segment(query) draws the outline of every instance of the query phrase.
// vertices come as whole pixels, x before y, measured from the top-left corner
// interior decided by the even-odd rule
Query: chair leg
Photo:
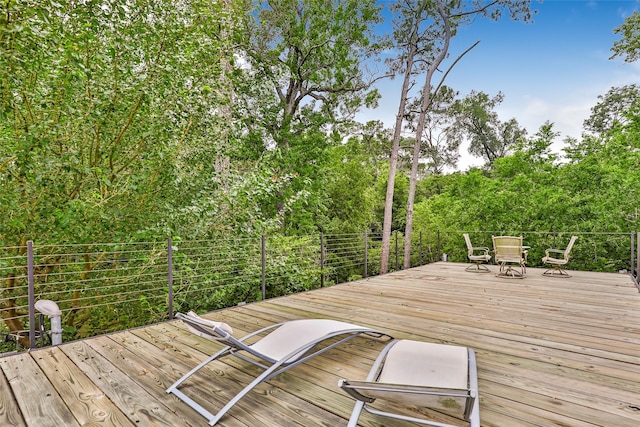
[[[166,391],[168,393],[172,393],[177,390],[180,385],[190,377],[205,366],[215,360],[223,357],[230,354],[230,347],[226,347],[213,355],[209,357],[195,367],[170,386]]]
[[[520,265],[520,271],[516,270],[513,266],[505,264],[501,264],[499,272],[496,277],[508,278],[521,279],[526,277],[526,265]]]
[[[365,402],[357,400],[356,402],[350,417],[347,427],[357,427],[357,423],[360,416],[363,408],[364,407],[364,403]]]
[[[226,413],[230,409],[243,397],[256,386],[267,379],[267,378],[283,364],[279,362],[270,367],[257,377],[249,384],[242,390],[237,394],[221,409],[213,416],[211,418],[207,417],[209,421],[209,426],[214,426]]]
[[[465,270],[466,271],[481,273],[490,272],[489,268],[485,265],[480,263],[475,263],[473,264],[468,266]]]
[[[397,344],[400,341],[398,339],[394,339],[385,346],[385,347],[379,354],[371,368],[366,378],[366,381],[374,381],[380,373],[380,368],[387,354],[393,346]],[[356,427],[359,418],[363,409],[368,410],[365,406],[365,402],[357,399],[354,408],[350,417],[349,422],[347,427]]]
[[[561,266],[557,265],[551,268],[547,269],[543,274],[545,276],[551,277],[566,278],[571,277]]]
[[[215,414],[210,412],[181,391],[178,388],[182,383],[206,365],[230,353],[228,346],[219,352],[211,356],[198,365],[169,387],[165,392],[172,393],[207,419],[211,426],[215,425],[225,414],[231,408],[243,397],[257,385],[266,380],[275,372],[277,372],[283,363],[282,361],[277,362],[270,366],[232,398],[226,405]]]

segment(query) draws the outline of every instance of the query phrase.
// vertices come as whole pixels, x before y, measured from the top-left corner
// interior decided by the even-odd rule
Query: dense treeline
[[[297,236],[382,230],[393,132],[377,122],[359,123],[352,119],[359,108],[379,102],[375,84],[386,72],[368,73],[391,41],[377,30],[383,18],[380,4],[372,0],[342,0],[331,2],[284,0],[259,2],[182,0],[89,0],[81,2],[9,1],[0,6],[0,244],[22,254],[26,240],[55,244],[182,239],[220,239],[266,235]],[[639,129],[638,89],[635,85],[611,89],[593,109],[581,140],[566,140],[563,153],[552,153],[550,147],[557,137],[550,122],[530,137],[513,119],[502,123],[494,110],[504,96],[475,92],[461,99],[452,87],[434,93],[422,139],[415,200],[413,232],[444,230],[628,231],[638,229]],[[392,229],[404,232],[414,137],[406,136],[401,143],[394,185]],[[471,141],[472,153],[487,160],[485,166],[464,172],[444,173],[455,162],[462,137]],[[614,47],[614,53],[632,60],[638,21],[636,13],[625,22],[623,41]],[[4,299],[14,294],[20,273],[7,269],[1,282]],[[530,1],[489,2],[497,8],[528,10]],[[7,305],[5,318],[17,315]],[[402,72],[398,65],[390,73]]]

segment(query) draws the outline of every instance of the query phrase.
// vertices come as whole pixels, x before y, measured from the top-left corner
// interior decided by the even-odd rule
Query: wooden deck
[[[571,279],[552,279],[541,276],[542,270],[529,269],[527,278],[519,280],[499,279],[490,274],[464,273],[465,264],[438,263],[310,292],[224,310],[208,316],[230,323],[239,335],[282,320],[310,317],[329,317],[382,329],[397,337],[470,346],[477,352],[482,426],[571,426],[640,427],[640,294],[630,278],[622,274],[574,272]],[[198,413],[164,391],[170,384],[220,346],[190,334],[178,320],[16,355],[0,358],[0,426],[203,426],[207,423]],[[336,387],[339,377],[363,378],[385,342],[359,337],[257,387],[234,407],[218,425],[225,426],[333,426],[345,425],[353,402]],[[232,357],[226,363],[216,362],[188,382],[183,388],[190,393],[199,393],[208,408],[216,409],[255,374],[256,369]],[[381,426],[383,421],[365,413],[361,418],[362,426]],[[385,420],[384,426],[407,426],[404,422],[391,423]]]

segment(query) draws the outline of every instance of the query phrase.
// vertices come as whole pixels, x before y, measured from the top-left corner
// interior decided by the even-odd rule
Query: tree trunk
[[[435,72],[446,57],[451,38],[450,17],[446,15],[441,3],[441,0],[437,0],[438,12],[443,21],[445,32],[444,44],[442,50],[431,65],[428,68],[422,93],[422,101],[416,131],[415,143],[413,152],[412,165],[409,187],[405,229],[404,252],[404,269],[410,268],[411,245],[413,218],[413,213],[418,170],[421,148],[422,134],[425,127],[426,117],[430,107],[431,101],[431,81]]]
[[[386,274],[388,271],[388,265],[390,249],[393,203],[394,190],[398,159],[403,119],[404,119],[412,69],[414,64],[417,47],[416,43],[418,31],[419,19],[417,19],[412,34],[405,66],[406,66],[398,111],[396,118],[392,146],[390,156],[390,161],[389,174],[385,202],[381,257],[380,274]]]

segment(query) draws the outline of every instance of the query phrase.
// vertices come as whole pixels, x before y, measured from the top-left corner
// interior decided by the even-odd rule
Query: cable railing
[[[351,281],[379,274],[382,236],[378,233],[352,233],[354,234],[258,237],[200,241],[167,240],[152,242],[77,244],[65,245],[36,245],[31,242],[24,246],[0,248],[0,338],[0,354],[48,344],[47,314],[35,309],[37,301],[52,301],[59,307],[63,341],[68,341],[169,320],[178,311],[209,311]],[[512,232],[507,234],[521,235],[530,249],[528,266],[538,266],[546,248],[562,246],[574,234],[580,237],[572,252],[571,269],[594,271],[628,271],[637,279],[640,235],[634,232],[626,233]],[[410,267],[445,259],[454,262],[468,262],[462,231],[433,231],[414,234]],[[392,236],[389,264],[390,271],[403,269],[404,236],[396,231]],[[507,232],[465,231],[470,234],[474,245],[491,247],[491,236]]]

